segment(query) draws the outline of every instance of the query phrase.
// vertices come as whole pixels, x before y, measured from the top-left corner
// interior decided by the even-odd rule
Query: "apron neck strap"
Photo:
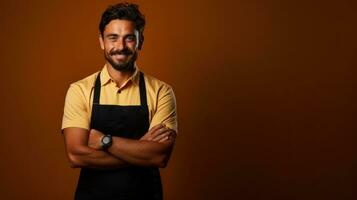
[[[144,76],[142,72],[140,70],[140,78],[139,82],[140,96],[141,105],[143,106],[147,106],[147,102],[146,89]],[[93,105],[98,104],[99,104],[101,89],[101,83],[100,76],[100,72],[99,72],[96,79],[95,83],[94,92]]]

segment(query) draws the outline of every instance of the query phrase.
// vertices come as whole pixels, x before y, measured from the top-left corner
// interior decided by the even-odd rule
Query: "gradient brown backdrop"
[[[356,97],[357,9],[355,1],[291,1],[287,0],[213,1],[164,0],[146,1],[138,1],[147,19],[144,46],[139,58],[139,65],[145,72],[160,78],[173,86],[177,97],[179,121],[179,137],[169,165],[162,172],[166,200],[263,199],[296,199],[300,200],[319,199],[349,200],[356,199]],[[116,1],[11,0],[0,2],[1,86],[0,199],[72,199],[79,170],[71,169],[67,163],[60,128],[65,94],[69,84],[102,68],[104,61],[97,39],[99,17],[106,7]]]

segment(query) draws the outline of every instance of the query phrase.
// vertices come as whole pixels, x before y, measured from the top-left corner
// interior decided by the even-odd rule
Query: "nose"
[[[119,50],[123,50],[124,49],[126,45],[124,40],[122,38],[118,39],[115,43],[115,48]]]

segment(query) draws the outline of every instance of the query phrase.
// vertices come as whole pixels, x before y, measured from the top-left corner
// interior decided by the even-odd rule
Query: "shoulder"
[[[99,72],[100,71],[96,72],[82,79],[75,82],[71,83],[71,87],[75,87],[80,88],[84,90],[91,90],[94,86],[95,81],[97,76],[98,76]]]
[[[80,98],[89,99],[91,92],[94,86],[95,80],[99,72],[96,72],[82,79],[72,83],[70,85],[67,92],[67,96],[77,96],[77,98]]]
[[[172,90],[172,86],[165,82],[153,76],[146,73],[144,73],[144,76],[147,89],[148,87],[151,90],[155,91],[157,93],[161,91],[165,91]]]
[[[98,71],[82,79],[75,82],[71,83],[68,91],[74,91],[82,93],[86,96],[90,94],[91,91],[94,86],[95,81],[97,76],[98,76],[99,72],[100,71]]]

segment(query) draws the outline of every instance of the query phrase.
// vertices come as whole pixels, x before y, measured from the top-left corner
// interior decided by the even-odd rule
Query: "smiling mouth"
[[[125,58],[128,56],[124,54],[116,54],[111,57],[113,57],[117,59],[120,59]]]

